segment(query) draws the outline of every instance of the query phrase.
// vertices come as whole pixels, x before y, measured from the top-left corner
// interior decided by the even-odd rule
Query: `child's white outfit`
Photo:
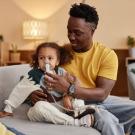
[[[41,86],[37,84],[35,85],[34,86],[34,81],[29,80],[28,77],[23,77],[23,78],[15,87],[9,96],[8,100],[5,100],[6,107],[5,105],[4,111],[7,112],[12,113],[14,109],[15,108],[16,108],[23,103],[32,92],[36,90],[41,89],[40,87]]]
[[[87,116],[82,119],[78,120],[79,119],[74,119],[73,117],[66,114],[64,109],[62,109],[59,105],[63,106],[62,101],[63,100],[61,100],[56,103],[50,103],[46,101],[38,101],[34,106],[29,109],[28,114],[28,118],[32,121],[46,121],[51,122],[57,124],[78,125],[76,126],[84,125],[88,126],[87,123],[88,116]],[[16,108],[23,103],[32,92],[36,90],[42,90],[40,86],[41,82],[41,78],[43,77],[44,73],[44,72],[39,69],[32,69],[32,70],[28,72],[28,76],[23,77],[23,78],[15,87],[9,97],[7,101],[6,99],[5,102],[6,105],[4,109],[5,112],[9,112],[12,113],[14,108]],[[84,102],[83,100],[73,99],[73,106],[75,110],[77,106],[78,107],[84,106]],[[58,75],[63,75],[65,71],[63,68],[58,67],[57,72]],[[85,118],[86,120],[83,119]],[[60,96],[60,93],[59,94]]]

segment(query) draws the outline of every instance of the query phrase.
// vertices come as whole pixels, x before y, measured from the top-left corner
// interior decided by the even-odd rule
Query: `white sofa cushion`
[[[21,76],[26,74],[30,69],[30,66],[27,64],[22,64],[24,65],[20,65],[8,66],[0,67],[0,111],[3,107],[3,102],[6,98],[7,100],[7,98],[14,87],[20,79]]]

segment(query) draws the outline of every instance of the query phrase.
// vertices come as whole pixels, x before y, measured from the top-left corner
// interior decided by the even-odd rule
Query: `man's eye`
[[[83,32],[78,31],[76,32],[75,33],[76,36],[80,36],[83,35]]]
[[[81,33],[76,33],[76,36],[81,36],[83,34]]]

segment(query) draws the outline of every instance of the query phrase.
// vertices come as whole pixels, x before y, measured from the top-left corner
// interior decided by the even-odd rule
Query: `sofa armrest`
[[[128,81],[127,79],[128,83],[128,89],[129,97],[131,100],[135,100],[135,73],[131,72],[131,69],[135,69],[135,63],[133,63],[128,65],[127,66],[127,77]]]
[[[3,103],[5,99],[7,99],[10,93],[14,87],[18,82],[20,80],[20,76],[27,74],[27,73],[30,69],[30,66],[27,64],[21,64],[23,65],[18,65],[8,66],[0,67],[0,110],[2,110],[4,104]]]

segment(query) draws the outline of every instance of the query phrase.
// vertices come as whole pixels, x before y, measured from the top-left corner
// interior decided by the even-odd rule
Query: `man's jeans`
[[[135,118],[133,119],[129,122],[123,125],[123,123],[127,122],[129,120],[134,117],[135,117],[135,101],[130,100],[121,98],[119,97],[113,96],[109,96],[104,102],[100,103],[95,103],[97,104],[99,109],[97,110],[100,110],[95,113],[95,119],[96,119],[94,127],[102,133],[102,135],[125,135],[125,133],[130,132],[131,135],[135,135]],[[92,102],[86,101],[86,104],[90,104]]]

